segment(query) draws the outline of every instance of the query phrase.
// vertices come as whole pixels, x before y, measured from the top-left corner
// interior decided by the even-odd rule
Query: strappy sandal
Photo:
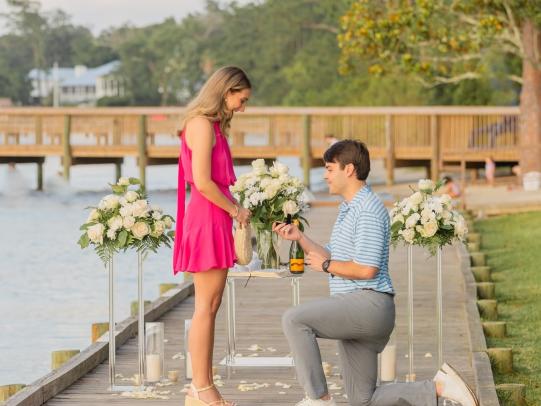
[[[223,398],[219,400],[213,401],[209,403],[204,401],[199,398],[199,393],[211,389],[215,387],[214,383],[206,387],[198,389],[193,384],[190,384],[190,388],[192,392],[192,396],[186,394],[185,401],[185,406],[213,406],[211,405],[220,406],[236,406],[236,404],[231,402],[225,401]]]

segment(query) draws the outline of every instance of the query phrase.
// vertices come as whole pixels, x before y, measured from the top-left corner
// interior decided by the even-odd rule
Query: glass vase
[[[278,269],[280,264],[279,263],[279,253],[278,255],[279,246],[278,235],[270,230],[258,230],[256,234],[257,246],[257,253],[259,258],[262,262],[261,267],[263,269]]]

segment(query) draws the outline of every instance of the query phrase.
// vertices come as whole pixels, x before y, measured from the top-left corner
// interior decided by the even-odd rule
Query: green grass
[[[488,265],[492,267],[492,277],[496,285],[496,293],[498,302],[499,320],[507,322],[508,337],[504,339],[487,338],[487,346],[492,347],[511,347],[513,351],[515,372],[510,375],[495,374],[495,383],[524,383],[527,387],[527,400],[529,405],[541,405],[541,211],[486,219],[475,223],[476,231],[482,234],[481,250],[487,254]]]

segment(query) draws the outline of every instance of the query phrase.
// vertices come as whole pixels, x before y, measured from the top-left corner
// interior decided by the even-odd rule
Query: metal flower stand
[[[115,325],[114,298],[114,293],[115,289],[114,282],[114,254],[110,257],[107,265],[109,280],[108,282],[109,300],[108,306],[109,308],[109,392],[126,392],[143,390],[144,376],[145,367],[144,360],[145,349],[144,334],[144,313],[143,290],[143,258],[142,253],[138,252],[138,381],[133,385],[116,385],[116,348]]]
[[[409,363],[408,374],[406,377],[406,382],[414,382],[416,378],[414,371],[413,337],[414,332],[413,323],[413,245],[409,244],[408,247],[408,359]],[[442,248],[438,246],[437,253],[437,304],[436,309],[437,315],[437,334],[438,356],[438,367],[442,365],[443,361],[443,300],[442,277]]]

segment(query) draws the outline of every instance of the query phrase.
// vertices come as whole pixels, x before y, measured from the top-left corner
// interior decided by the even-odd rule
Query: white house
[[[52,68],[48,70],[43,70],[33,69],[29,74],[29,78],[32,83],[31,98],[36,101],[50,96],[54,96],[55,85],[57,82],[58,94],[58,105],[95,105],[98,99],[105,97],[124,96],[124,89],[121,82],[115,74],[120,62],[114,61],[95,68],[88,68],[82,65],[75,66],[74,68]]]

